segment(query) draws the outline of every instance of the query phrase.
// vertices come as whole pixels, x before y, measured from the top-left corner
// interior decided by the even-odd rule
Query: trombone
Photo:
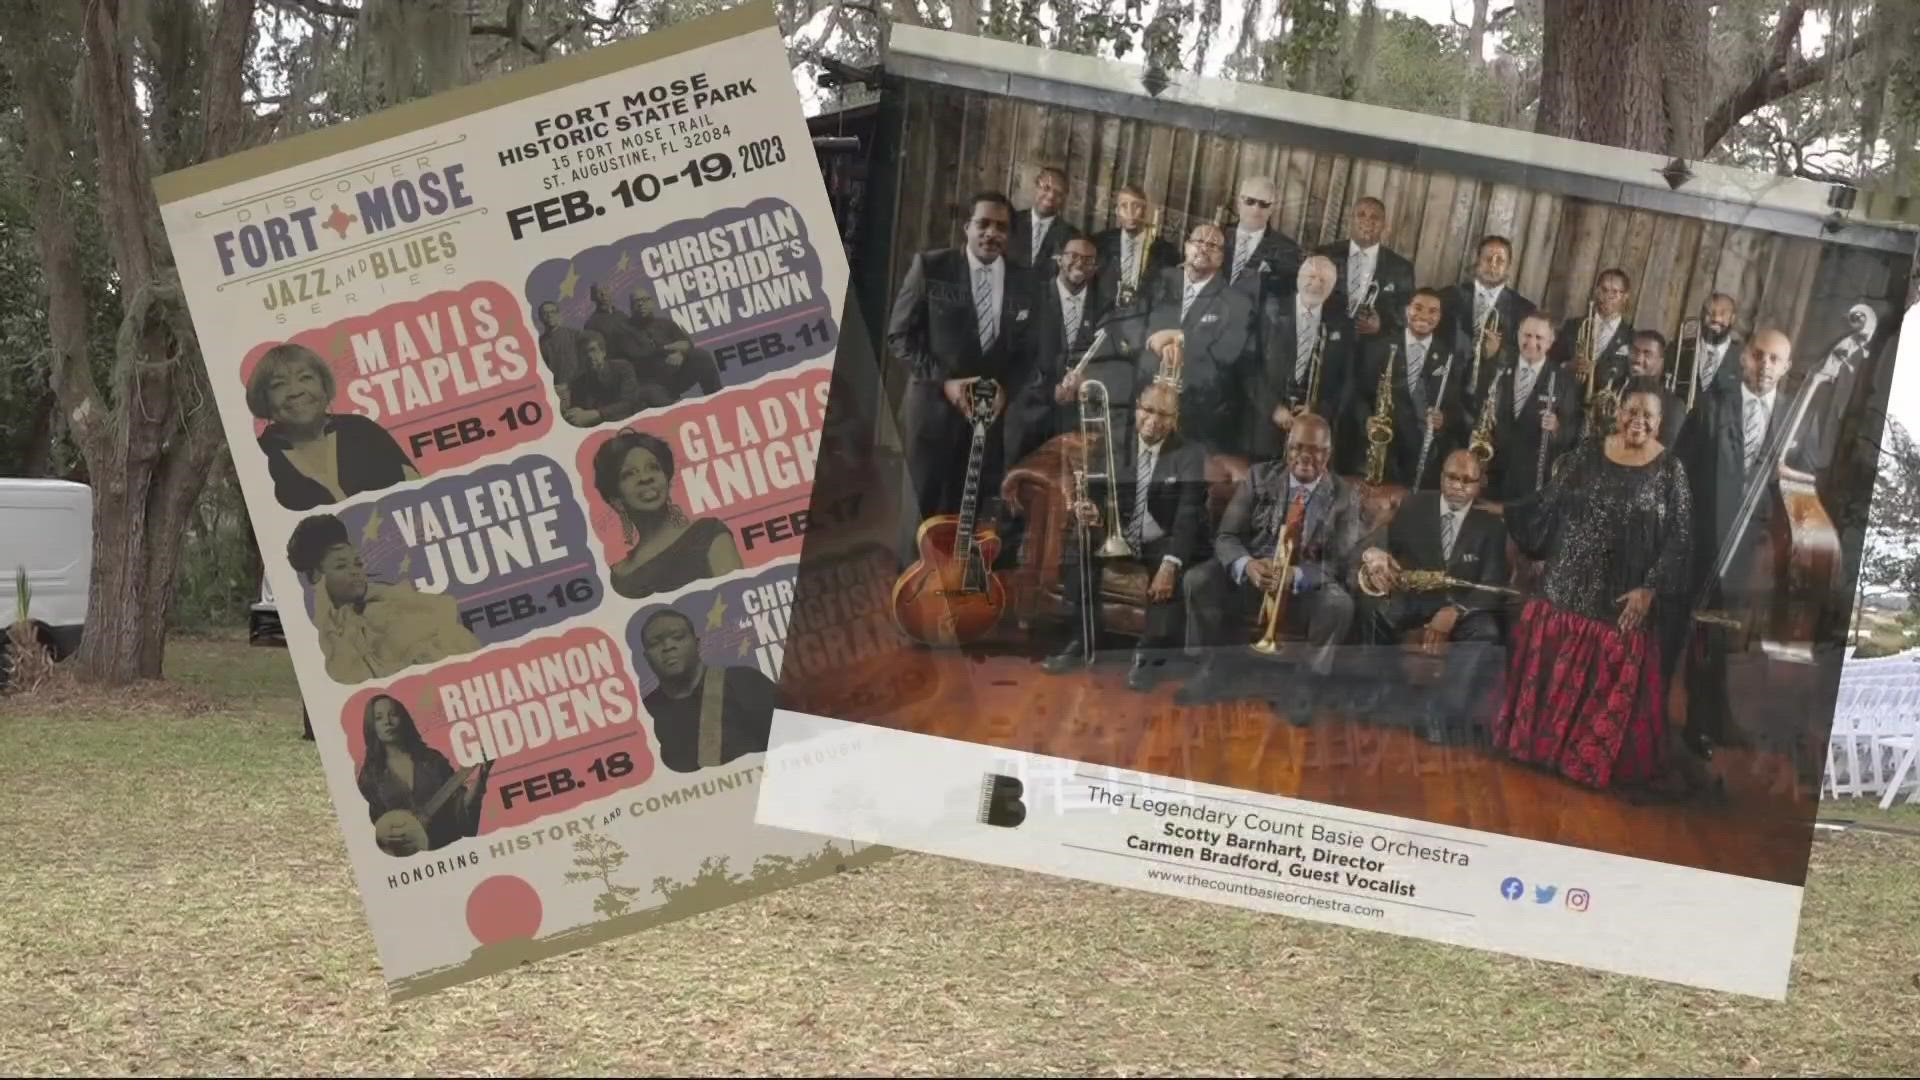
[[[1698,367],[1702,320],[1696,315],[1683,321],[1679,329],[1675,359],[1667,374],[1667,391],[1684,397],[1686,411],[1691,412],[1694,407],[1698,381]],[[1684,395],[1681,391],[1680,384],[1683,377],[1685,385]]]
[[[1123,521],[1118,507],[1115,457],[1111,428],[1108,391],[1103,383],[1097,380],[1086,380],[1080,384],[1078,394],[1081,436],[1081,459],[1075,472],[1076,502],[1084,501],[1088,482],[1097,479],[1105,481],[1108,507],[1102,513],[1102,526],[1108,535],[1096,554],[1102,558],[1130,558],[1136,554],[1122,534]],[[1104,445],[1105,471],[1097,473],[1093,471],[1096,463],[1089,441],[1097,436]],[[1082,525],[1083,556],[1087,541],[1087,526]]]

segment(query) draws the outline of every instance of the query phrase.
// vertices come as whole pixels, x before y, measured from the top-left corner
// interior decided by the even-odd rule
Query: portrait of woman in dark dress
[[[394,437],[376,422],[363,416],[331,412],[337,385],[332,370],[321,356],[304,346],[289,342],[274,347],[264,354],[249,377],[246,398],[252,415],[268,423],[256,440],[267,459],[278,503],[290,510],[305,510],[336,503],[362,492],[377,491],[420,476]]]
[[[456,786],[435,807],[429,805],[455,772],[446,757],[425,743],[406,708],[392,696],[380,695],[369,700],[364,715],[364,758],[357,775],[357,786],[367,802],[379,847],[390,855],[404,856],[437,849],[460,839],[476,835],[492,761],[483,762],[473,784]]]
[[[1504,699],[1492,726],[1495,747],[1512,759],[1545,768],[1590,788],[1672,795],[1700,784],[1699,764],[1681,746],[1667,719],[1667,692],[1672,674],[1661,669],[1660,621],[1685,613],[1691,518],[1690,491],[1682,461],[1658,442],[1663,402],[1657,394],[1636,389],[1621,401],[1612,434],[1581,442],[1541,492],[1505,507],[1506,522],[1520,553],[1545,563],[1540,594],[1527,600],[1515,628]]]
[[[593,457],[594,488],[621,519],[624,540],[631,545],[625,555],[611,565],[612,589],[622,597],[638,598],[679,589],[689,584],[739,569],[743,566],[731,529],[719,518],[688,519],[672,498],[673,454],[667,442],[645,432],[622,430],[600,447]]]

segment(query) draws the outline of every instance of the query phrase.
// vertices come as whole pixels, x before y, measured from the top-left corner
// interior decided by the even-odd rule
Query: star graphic
[[[381,530],[382,516],[380,510],[376,507],[371,513],[363,530],[362,537],[363,542],[371,543],[377,540]]]
[[[579,279],[578,272],[570,262],[566,275],[561,284],[559,296],[563,299],[570,299],[574,296]]]
[[[358,220],[356,215],[344,213],[336,202],[331,208],[332,212],[321,224],[325,227],[334,230],[339,235],[341,239],[345,239],[349,225]]]
[[[623,272],[629,269],[631,262],[629,253],[623,251],[616,265],[616,270]]]
[[[737,654],[738,657],[744,657],[748,655],[752,644],[752,639],[742,634]]]
[[[713,607],[709,611],[706,628],[710,630],[718,630],[723,628],[726,606],[724,596],[716,596]]]

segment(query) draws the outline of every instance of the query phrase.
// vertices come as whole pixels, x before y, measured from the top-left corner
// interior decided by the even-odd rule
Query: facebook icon
[[[1521,898],[1524,892],[1524,884],[1518,877],[1510,877],[1501,882],[1501,893],[1504,898],[1510,901],[1515,901]]]

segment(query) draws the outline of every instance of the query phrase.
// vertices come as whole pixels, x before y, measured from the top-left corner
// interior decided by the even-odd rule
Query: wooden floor
[[[1296,728],[1259,700],[1182,707],[1172,697],[1190,669],[1171,666],[1175,675],[1144,694],[1126,687],[1126,650],[1115,650],[1091,670],[1053,676],[1041,670],[1038,654],[986,656],[908,648],[798,687],[787,683],[789,707],[843,719],[1113,767],[1781,882],[1803,885],[1817,806],[1814,794],[1797,788],[1781,755],[1722,750],[1711,765],[1725,780],[1728,798],[1721,804],[1635,803],[1617,794],[1600,793],[1476,747],[1432,745],[1404,726],[1321,710],[1306,728]],[[856,707],[838,695],[889,686],[884,705]]]

